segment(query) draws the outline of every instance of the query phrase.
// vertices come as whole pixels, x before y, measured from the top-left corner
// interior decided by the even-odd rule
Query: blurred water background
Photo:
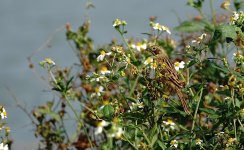
[[[45,72],[37,64],[46,57],[51,57],[59,66],[64,67],[72,64],[78,62],[76,57],[66,40],[64,25],[69,21],[74,29],[77,29],[88,16],[91,20],[91,29],[90,36],[94,39],[95,45],[101,45],[109,42],[113,38],[117,38],[122,41],[112,26],[112,21],[117,18],[126,20],[128,24],[127,28],[128,32],[127,37],[145,38],[141,33],[149,31],[149,22],[148,18],[151,16],[158,16],[158,23],[168,26],[172,28],[178,25],[178,17],[184,20],[198,14],[196,10],[186,6],[186,0],[121,0],[96,0],[92,1],[96,8],[86,11],[85,6],[88,1],[84,0],[43,0],[39,1],[27,0],[0,0],[0,103],[4,105],[8,113],[8,117],[6,121],[11,128],[11,135],[14,140],[13,147],[14,150],[27,150],[36,149],[38,140],[34,138],[33,130],[31,122],[23,111],[16,107],[16,103],[10,93],[15,95],[22,104],[24,104],[29,111],[34,107],[44,103],[53,98],[52,93],[43,91],[49,89],[28,67],[28,62],[26,58],[43,44],[52,33],[53,35],[52,41],[49,43],[50,47],[46,48],[34,55],[33,60],[35,67],[45,76]],[[214,7],[218,12],[221,1],[214,1]],[[205,3],[204,10],[210,14],[209,3]],[[10,88],[11,92],[7,91],[4,85],[6,85]]]

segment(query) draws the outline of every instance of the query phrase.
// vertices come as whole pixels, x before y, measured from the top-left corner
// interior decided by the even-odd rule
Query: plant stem
[[[124,43],[125,43],[129,50],[132,57],[133,61],[136,60],[136,59],[133,52],[128,43],[125,39],[124,34],[119,30],[121,29],[117,29],[117,30],[120,34],[122,38]]]
[[[72,106],[70,101],[66,93],[63,92],[62,94],[66,100],[66,102],[75,115],[77,122],[81,123],[79,124],[82,125],[83,125],[83,123],[80,118],[73,106]],[[49,71],[49,72],[52,79],[55,84],[57,85],[57,81],[50,68]],[[86,130],[85,128],[84,131],[87,136],[89,143],[91,146],[92,148],[93,146],[92,142]]]
[[[126,141],[135,149],[138,150],[138,149],[135,145],[134,147],[133,143],[128,139],[127,138],[125,135],[123,136]]]
[[[72,106],[70,101],[65,92],[64,95],[64,96],[68,105],[71,109],[75,115],[75,116],[77,120],[78,123],[79,121],[80,125],[82,125],[84,127],[83,123],[79,117],[76,111],[73,106]],[[91,149],[93,146],[92,142],[86,130],[85,128],[84,131],[87,136],[89,143],[91,145]]]
[[[199,98],[197,104],[194,115],[193,120],[191,131],[191,133],[194,129],[195,124],[196,120],[197,114],[199,107],[202,96],[203,91],[203,87],[201,87],[200,92]]]
[[[235,95],[234,91],[234,88],[232,88],[231,91],[231,97],[233,105],[233,108],[235,108],[235,98],[234,93]],[[236,119],[233,119],[234,129],[235,138],[237,138],[237,134],[236,123]]]
[[[129,96],[130,98],[133,93],[137,84],[139,77],[139,76],[138,74],[131,89],[129,93]]]

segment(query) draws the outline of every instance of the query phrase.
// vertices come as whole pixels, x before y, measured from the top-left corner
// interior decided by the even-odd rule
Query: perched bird
[[[190,111],[188,105],[184,96],[181,90],[184,87],[183,82],[181,82],[175,69],[174,66],[169,59],[167,54],[164,49],[158,46],[154,45],[153,46],[149,46],[147,49],[154,57],[155,62],[156,60],[157,66],[155,72],[156,72],[155,79],[157,82],[162,83],[169,89],[170,89],[178,95],[179,99],[180,100],[184,110],[187,114],[190,114]]]

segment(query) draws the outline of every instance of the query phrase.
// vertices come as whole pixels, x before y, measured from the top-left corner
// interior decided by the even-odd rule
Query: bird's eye
[[[156,50],[156,48],[154,47],[152,47],[152,50]]]

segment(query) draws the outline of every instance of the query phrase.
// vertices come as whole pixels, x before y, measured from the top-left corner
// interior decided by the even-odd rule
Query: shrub
[[[47,58],[39,64],[48,71],[51,88],[57,93],[59,98],[33,110],[33,124],[35,128],[35,135],[41,139],[39,149],[70,149],[75,148],[79,150],[88,148],[107,149],[244,149],[243,141],[244,133],[243,123],[244,111],[243,107],[244,87],[244,59],[243,55],[244,49],[244,13],[238,9],[243,5],[242,1],[234,1],[235,11],[231,12],[228,0],[220,6],[232,15],[213,14],[212,17],[207,17],[200,11],[204,0],[189,0],[188,4],[199,11],[200,15],[182,23],[173,29],[178,33],[177,41],[172,38],[170,29],[156,22],[156,17],[150,17],[151,32],[147,33],[148,38],[141,40],[125,37],[127,23],[123,20],[117,19],[113,22],[113,26],[121,36],[123,44],[114,40],[102,47],[94,48],[93,40],[88,36],[90,21],[86,21],[77,31],[73,31],[70,24],[66,25],[66,36],[68,40],[73,42],[79,59],[79,65],[63,69],[58,67],[52,59]],[[147,50],[152,44],[158,45],[166,51],[175,68],[180,79],[184,85],[183,92],[191,111],[190,115],[186,114],[176,96],[163,81],[159,82],[155,79],[157,74],[159,64]],[[76,133],[69,133],[65,127],[66,120],[71,118],[76,126]],[[78,67],[78,71],[73,69]]]

